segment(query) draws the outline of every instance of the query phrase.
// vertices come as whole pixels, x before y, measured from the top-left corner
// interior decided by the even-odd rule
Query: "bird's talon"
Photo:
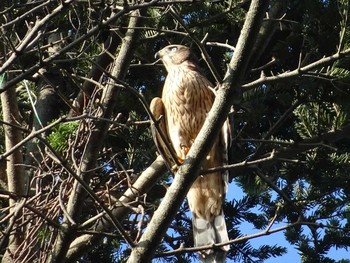
[[[185,146],[187,145],[181,144],[180,146],[181,150],[184,154],[186,156],[189,150],[189,147]]]
[[[178,160],[177,158],[179,164],[182,164],[184,161],[184,159],[183,159],[179,157],[178,156]]]

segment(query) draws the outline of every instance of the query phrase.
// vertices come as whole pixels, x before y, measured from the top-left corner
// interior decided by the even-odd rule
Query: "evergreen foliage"
[[[21,164],[34,170],[29,187],[30,208],[23,206],[33,218],[22,221],[29,225],[38,225],[35,233],[26,233],[34,245],[18,254],[27,260],[31,254],[39,263],[47,260],[61,231],[55,224],[62,225],[76,180],[73,174],[80,176],[108,209],[129,208],[117,219],[133,241],[138,242],[172,181],[172,173],[162,173],[150,190],[122,204],[118,201],[132,185],[153,162],[157,156],[150,129],[150,119],[146,107],[154,96],[160,96],[166,72],[160,64],[155,63],[154,54],[168,43],[180,43],[190,46],[198,56],[201,67],[210,80],[218,85],[224,76],[239,36],[251,1],[176,1],[172,5],[160,0],[145,8],[141,8],[141,24],[134,28],[139,34],[125,78],[113,79],[113,64],[108,64],[96,79],[89,75],[107,46],[102,47],[112,32],[118,35],[118,48],[110,56],[115,60],[122,53],[121,46],[124,42],[132,7],[150,3],[150,1],[91,1],[71,2],[56,16],[45,23],[38,38],[23,51],[16,53],[16,57],[5,70],[8,75],[7,83],[34,67],[38,67],[32,75],[26,76],[9,88],[17,87],[21,118],[15,125],[22,126],[24,137],[30,134],[34,117],[29,99],[23,88],[23,79],[29,82],[33,94],[38,94],[37,86],[43,75],[39,69],[57,73],[58,78],[68,78],[71,84],[60,90],[61,86],[50,83],[60,100],[69,110],[60,107],[61,112],[68,115],[68,121],[60,124],[47,131],[47,137],[41,136],[41,157],[30,163]],[[249,71],[243,83],[241,98],[232,98],[231,126],[233,139],[230,164],[238,164],[231,169],[230,184],[243,193],[240,197],[233,192],[228,192],[224,208],[230,240],[235,240],[228,254],[230,262],[261,262],[273,258],[277,261],[292,248],[298,249],[302,263],[349,263],[349,258],[333,259],[329,252],[339,249],[348,251],[350,247],[350,141],[348,132],[350,123],[350,52],[312,69],[302,70],[306,66],[323,58],[346,52],[350,48],[349,2],[344,0],[282,1],[285,5],[279,17],[266,17],[263,26],[273,23],[273,34],[266,38],[266,47],[255,47]],[[91,244],[83,244],[78,259],[68,258],[80,262],[126,262],[132,249],[116,227],[95,231],[106,217],[104,207],[84,188],[85,197],[79,205],[80,213],[75,214],[71,241],[80,236],[91,234],[98,236]],[[3,1],[3,16],[0,20],[2,32],[0,58],[2,62],[10,61],[10,53],[26,35],[29,27],[52,12],[63,1],[55,1],[33,10],[45,1]],[[194,262],[199,259],[194,251],[165,254],[171,250],[193,247],[191,217],[185,201],[169,225],[167,232],[154,254],[154,262]],[[253,246],[242,225],[248,224],[262,236],[274,237],[274,230],[282,226],[289,248],[276,243]],[[9,193],[2,175],[1,180],[1,193],[8,195],[0,203],[1,255],[5,253],[7,238]],[[48,35],[56,31],[62,34],[61,48],[77,43],[48,63],[44,61],[48,56]],[[89,153],[88,142],[101,123],[106,126],[100,141],[95,141],[96,148]],[[96,153],[95,166],[82,171],[86,157]],[[81,111],[74,111],[78,92],[83,90]],[[106,19],[124,10],[129,10],[112,23],[105,25]],[[116,91],[108,105],[104,100],[111,84]],[[2,154],[6,154],[3,130],[0,134],[0,147]],[[89,81],[93,84],[93,92],[84,90]],[[211,62],[204,56],[199,47],[204,47]],[[271,10],[280,0],[272,0],[270,4]],[[257,79],[264,79],[257,85],[250,84]],[[286,76],[297,69],[299,74]],[[0,167],[2,174],[6,174],[6,169]],[[29,152],[24,152],[25,157],[32,156]],[[95,27],[99,29],[90,34]]]
[[[48,136],[48,140],[50,144],[53,148],[55,150],[59,153],[63,153],[63,152],[68,150],[69,144],[72,139],[76,136],[76,134],[79,124],[78,122],[70,122],[68,123],[63,123],[53,128],[53,129]]]

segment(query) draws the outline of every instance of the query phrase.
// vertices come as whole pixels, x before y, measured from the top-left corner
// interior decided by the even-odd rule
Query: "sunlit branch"
[[[230,50],[233,51],[235,50],[235,47],[226,43],[212,42],[206,42],[205,44],[209,46],[222,47]]]
[[[350,55],[350,48],[347,49],[341,52],[339,52],[327,57],[325,57],[307,65],[296,69],[294,70],[281,73],[275,76],[260,76],[260,78],[246,84],[242,85],[242,89],[243,91],[247,91],[252,89],[263,84],[273,83],[281,81],[284,81],[294,77],[307,75],[309,72],[316,69],[330,64],[340,59],[349,55]]]
[[[105,28],[116,21],[122,16],[134,10],[142,9],[154,6],[154,5],[160,1],[157,0],[152,0],[152,1],[145,3],[133,6],[126,6],[120,11],[114,14],[109,18],[105,21],[103,21],[98,25],[94,27],[81,36],[71,43],[61,49],[56,53],[42,60],[35,65],[27,69],[21,74],[13,78],[6,83],[2,88],[0,92],[2,92],[15,85],[22,80],[31,76],[35,73],[41,68],[45,66],[54,61],[62,55],[66,53],[72,49],[79,44],[100,32],[101,28]],[[5,72],[17,57],[18,52],[26,47],[31,38],[29,38],[18,47],[16,53],[13,53],[7,61],[0,68],[0,75]],[[31,31],[31,34],[34,35],[37,30],[42,26],[43,22],[51,19],[53,14],[60,13],[62,7],[58,7],[56,13],[51,12],[51,15],[47,15],[47,17],[41,20],[36,29]],[[64,4],[64,7],[67,7],[69,2]]]
[[[172,251],[168,251],[163,253],[156,254],[155,257],[165,257],[167,256],[195,252],[208,249],[213,249],[221,247],[227,245],[234,244],[254,239],[259,237],[266,236],[292,228],[299,226],[312,226],[320,228],[335,228],[330,225],[326,225],[317,223],[304,221],[300,218],[296,222],[272,229],[271,229],[275,219],[273,219],[266,229],[260,232],[250,235],[248,235],[234,239],[224,243],[220,243],[209,246],[195,247],[191,248],[187,248],[182,246],[179,248]],[[346,231],[350,230],[349,228],[339,228]]]
[[[322,134],[319,136],[306,139],[299,142],[270,142],[282,144],[289,146],[284,148],[271,150],[271,152],[265,153],[258,159],[251,161],[247,160],[234,164],[227,165],[219,167],[211,168],[201,172],[201,174],[206,174],[218,171],[233,170],[251,167],[255,167],[260,164],[266,164],[271,162],[280,161],[290,161],[289,156],[294,156],[296,155],[318,147],[326,147],[335,150],[330,144],[341,139],[349,137],[350,129],[350,125],[344,125],[341,129],[334,131]],[[252,142],[256,141],[264,143],[266,140],[247,139],[242,141]],[[298,160],[297,160],[297,162],[303,162]],[[290,160],[294,162],[296,161]]]
[[[35,24],[28,33],[25,37],[25,38],[21,40],[20,44],[13,50],[11,55],[10,56],[3,64],[0,69],[0,75],[2,75],[18,57],[19,53],[20,55],[34,39],[37,38],[39,30],[45,26],[48,22],[61,13],[64,9],[68,8],[69,4],[73,2],[75,0],[67,0],[64,5],[63,3],[57,7],[42,19],[41,20],[37,20]],[[5,91],[7,89],[6,86],[10,86],[10,81],[8,81],[7,85],[4,85],[1,90],[1,91]]]

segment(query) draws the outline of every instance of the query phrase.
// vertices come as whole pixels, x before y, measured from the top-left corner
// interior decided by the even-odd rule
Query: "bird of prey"
[[[156,58],[161,59],[168,73],[164,84],[161,98],[157,97],[152,100],[150,108],[156,120],[159,129],[152,129],[154,139],[159,151],[170,168],[182,163],[199,132],[213,103],[215,96],[215,91],[211,82],[202,74],[195,57],[188,47],[181,45],[169,45],[156,53]],[[195,246],[202,246],[225,242],[229,240],[222,207],[227,189],[227,172],[214,172],[198,177],[195,181],[188,192],[187,197],[192,216],[194,241]],[[204,170],[210,168],[222,166],[227,163],[227,152],[229,137],[229,126],[226,122],[208,155],[201,165]],[[229,246],[227,245],[216,249],[208,249],[200,252],[201,262],[224,262]]]

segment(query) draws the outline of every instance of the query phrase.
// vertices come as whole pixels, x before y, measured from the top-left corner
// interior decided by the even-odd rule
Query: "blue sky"
[[[301,258],[297,249],[286,241],[284,236],[284,232],[281,231],[276,233],[251,239],[249,242],[253,248],[257,248],[262,245],[276,245],[282,246],[287,248],[287,253],[280,257],[272,258],[264,261],[264,263],[297,263],[301,262]],[[243,191],[233,181],[229,186],[227,196],[227,200],[237,199],[237,200],[241,199],[244,195]],[[334,260],[350,259],[350,251],[346,251],[345,249],[338,249],[332,248],[327,256]],[[259,233],[263,231],[260,229],[255,229],[252,224],[243,222],[239,225],[240,230],[243,235],[249,235]],[[275,229],[279,227],[286,226],[287,222],[284,223],[274,224],[271,229]],[[245,263],[231,260],[227,260],[227,263]],[[159,262],[159,259],[154,259],[153,262]],[[190,217],[190,212],[188,212]]]
[[[281,231],[276,233],[264,236],[249,240],[252,247],[256,248],[262,245],[275,245],[275,244],[286,247],[288,252],[284,255],[280,257],[274,258],[264,261],[264,263],[275,263],[279,262],[290,263],[296,263],[301,262],[301,259],[297,249],[286,241],[284,235],[283,231]],[[327,256],[335,260],[350,259],[350,251],[346,251],[345,249],[331,249]],[[227,197],[228,200],[236,199],[240,199],[243,197],[243,193],[241,189],[232,182],[229,186]],[[248,235],[258,233],[262,230],[255,229],[251,224],[247,223],[243,223],[240,225],[240,229],[243,235]],[[284,224],[274,224],[271,229],[272,229],[286,225]],[[235,261],[226,261],[229,262],[233,262]],[[236,263],[240,263],[242,262],[234,262]]]

